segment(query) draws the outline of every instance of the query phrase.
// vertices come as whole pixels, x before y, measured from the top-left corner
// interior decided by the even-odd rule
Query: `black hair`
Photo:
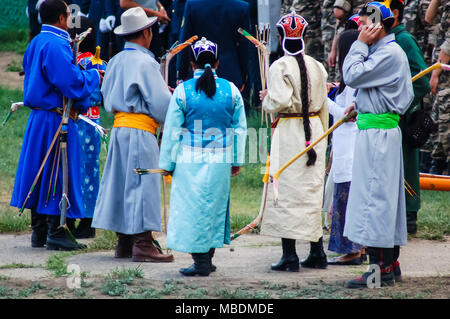
[[[390,8],[393,13],[394,10],[398,10],[399,14],[398,19],[399,24],[400,22],[401,24],[404,16],[404,9],[405,7],[403,3],[399,0],[393,0],[391,3]]]
[[[304,131],[305,135],[305,140],[308,144],[311,139],[311,131],[309,115],[309,85],[306,66],[302,52],[293,57],[295,57],[299,67],[300,72],[301,90],[302,114]],[[285,49],[290,52],[297,52],[303,48],[303,44],[301,40],[285,40]],[[317,157],[317,155],[314,149],[312,149],[307,152],[308,158],[306,165],[310,166],[315,164]]]
[[[60,0],[45,0],[41,5],[39,9],[39,13],[41,18],[42,24],[54,24],[58,22],[61,15],[68,16],[68,9],[67,5],[64,1]]]
[[[81,43],[78,51],[84,53],[89,52],[95,55],[96,47],[96,30],[94,22],[90,19],[81,15],[80,20],[80,28],[73,27],[68,29],[68,32],[71,38],[74,39],[76,35],[81,33],[85,31],[90,28],[93,30],[88,35]]]
[[[385,20],[382,19],[382,16],[380,11],[378,10],[376,10],[377,15],[372,23],[374,23],[377,21],[381,21],[381,23],[383,26],[386,33],[390,33],[391,32],[394,21],[394,18],[389,18]],[[359,13],[359,14],[362,18],[362,16],[372,17],[372,13],[369,13],[367,10],[368,6],[364,6]]]
[[[123,37],[125,41],[131,41],[137,39],[143,34],[145,30],[149,29],[151,32],[151,27],[142,30],[134,33],[122,36]]]
[[[343,78],[343,71],[342,69],[345,58],[349,51],[353,43],[357,40],[359,35],[359,31],[350,29],[345,31],[340,35],[339,34],[338,43],[338,57],[339,69],[341,76],[339,87],[338,94],[342,92],[345,89],[346,85]]]
[[[216,92],[216,83],[214,75],[212,69],[218,60],[212,52],[206,51],[201,52],[198,56],[197,61],[191,49],[192,61],[196,67],[196,68],[205,69],[204,73],[197,79],[195,88],[197,92],[202,91],[210,98],[212,99]],[[209,66],[206,65],[209,64]]]

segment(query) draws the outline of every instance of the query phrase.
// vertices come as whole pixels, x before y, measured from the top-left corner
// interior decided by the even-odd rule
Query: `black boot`
[[[94,238],[95,236],[95,228],[91,227],[92,222],[92,218],[82,218],[79,223],[77,228],[73,231],[73,235],[78,239],[83,238]]]
[[[209,254],[210,262],[211,272],[215,272],[217,268],[213,263],[212,265],[212,258],[214,257],[215,249],[216,248],[212,248],[209,250]]]
[[[369,257],[369,261],[370,265],[378,265],[380,272],[380,286],[393,286],[395,282],[394,277],[393,264],[394,248],[382,248],[368,247],[367,250]],[[364,273],[361,277],[348,281],[346,287],[349,288],[368,288],[368,283],[373,280],[372,276],[373,272],[369,271]]]
[[[400,282],[402,281],[402,277],[401,272],[400,265],[398,261],[398,260],[400,253],[400,246],[394,246],[393,259],[393,269],[395,282]]]
[[[192,257],[194,261],[194,264],[187,268],[181,268],[179,271],[182,275],[187,276],[193,276],[197,275],[204,276],[209,276],[209,275],[211,271],[210,261],[210,257],[209,252],[207,253],[192,253]]]
[[[318,242],[310,242],[310,253],[308,257],[304,260],[301,262],[301,266],[307,268],[314,268],[323,269],[327,268],[327,257],[324,251],[323,246],[323,237],[321,237]]]
[[[75,229],[75,225],[76,219],[68,218],[66,218],[66,223],[68,230],[72,233],[73,233]]]
[[[47,215],[37,213],[36,211],[32,209],[31,212],[31,225],[32,229],[31,242],[31,246],[34,247],[44,247],[46,243],[47,235]]]
[[[419,154],[419,171],[423,173],[428,173],[430,170],[432,158],[431,157],[431,152],[420,151]]]
[[[47,250],[62,250],[67,251],[83,249],[87,247],[86,245],[78,243],[75,239],[71,237],[68,230],[63,227],[60,227],[60,216],[56,215],[48,215],[47,218],[48,229],[47,242]]]
[[[416,234],[417,232],[417,212],[413,211],[408,211],[407,214],[407,232],[410,234]]]
[[[271,269],[277,271],[284,271],[299,272],[299,259],[296,253],[296,240],[292,239],[282,238],[282,248],[283,252],[280,261],[276,264],[271,264]]]

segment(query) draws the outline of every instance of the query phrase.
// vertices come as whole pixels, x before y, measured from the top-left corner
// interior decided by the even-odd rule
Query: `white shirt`
[[[347,122],[338,127],[333,133],[332,142],[333,148],[332,161],[333,181],[336,183],[348,182],[352,180],[352,170],[354,154],[354,150],[357,128],[356,122]],[[328,104],[329,112],[333,117],[334,122],[336,122],[343,117],[346,109],[349,106],[354,102],[354,94],[355,90],[347,85],[340,94],[336,96],[335,102],[328,98]]]

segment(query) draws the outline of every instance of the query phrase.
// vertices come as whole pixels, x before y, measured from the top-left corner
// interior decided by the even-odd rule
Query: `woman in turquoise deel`
[[[219,64],[217,45],[204,37],[193,45],[192,64],[194,71],[194,77],[178,86],[175,90],[170,103],[166,118],[160,153],[159,167],[166,171],[163,175],[173,175],[170,204],[170,214],[167,233],[167,248],[192,254],[194,265],[180,269],[181,274],[188,276],[207,276],[216,268],[211,262],[215,249],[230,243],[230,218],[229,211],[230,189],[230,177],[239,174],[244,161],[247,126],[243,100],[239,91],[234,84],[217,76],[215,70]]]

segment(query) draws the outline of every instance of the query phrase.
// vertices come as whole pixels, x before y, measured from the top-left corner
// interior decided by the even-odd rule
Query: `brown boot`
[[[164,254],[158,249],[152,236],[152,231],[146,232],[134,235],[135,239],[132,251],[132,260],[136,262],[171,262],[175,259],[172,254]]]
[[[118,238],[115,251],[115,258],[131,258],[132,256],[132,251],[134,240],[134,236],[132,235],[128,235],[120,233],[116,233],[118,237]]]

